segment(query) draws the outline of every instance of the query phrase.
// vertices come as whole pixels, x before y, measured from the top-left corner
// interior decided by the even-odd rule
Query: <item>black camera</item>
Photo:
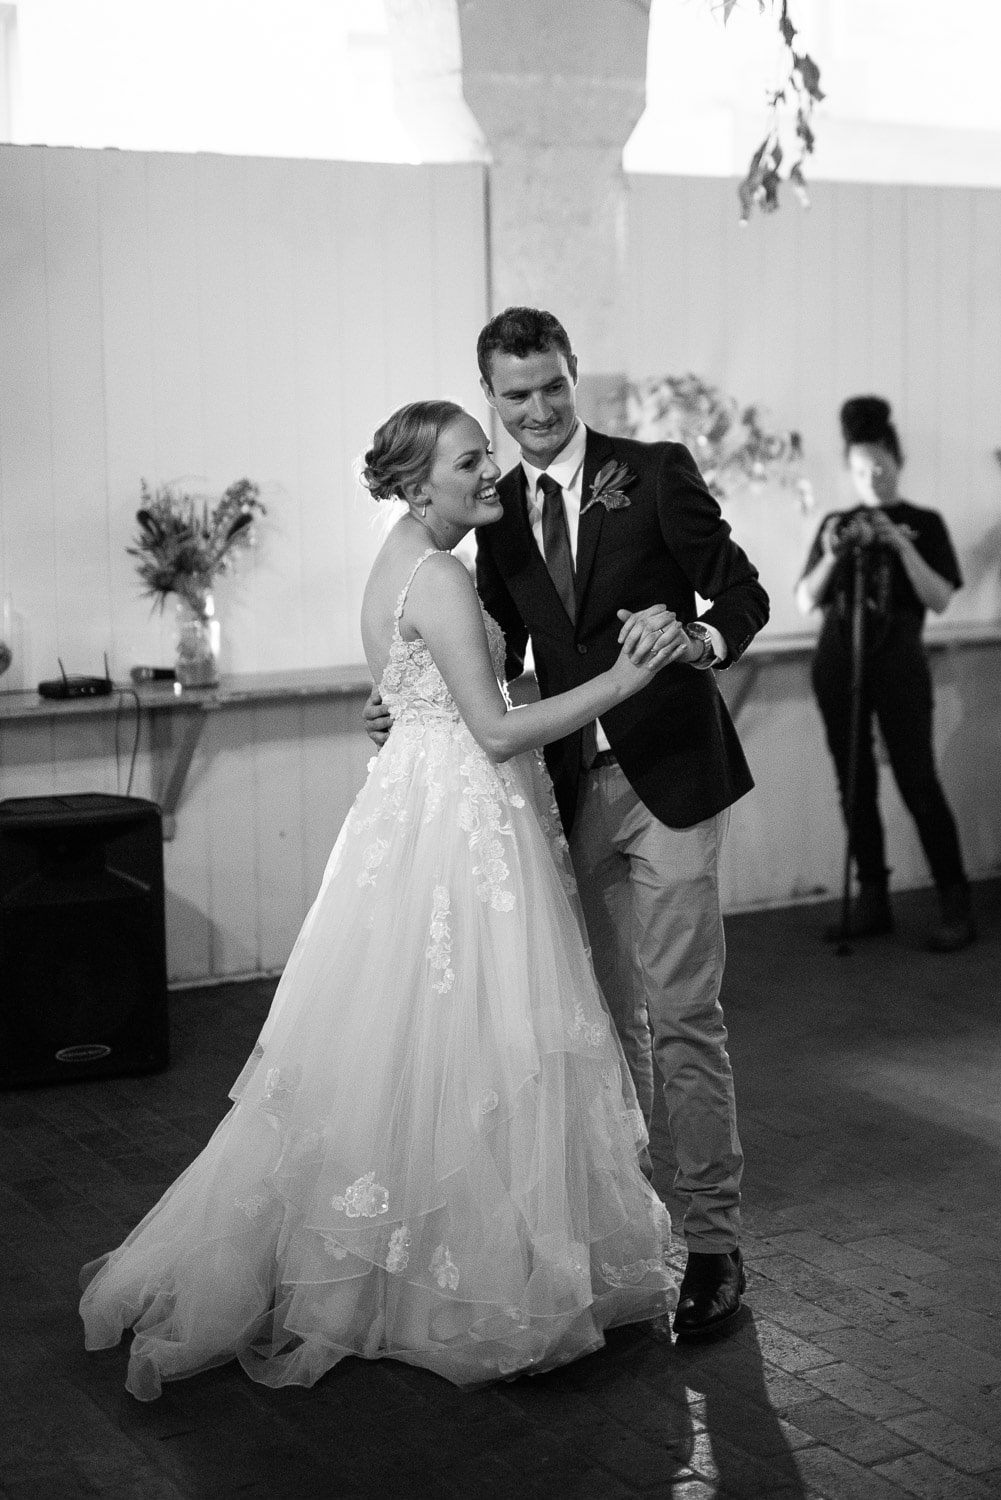
[[[840,553],[849,550],[865,549],[876,545],[879,540],[876,528],[871,518],[863,511],[854,511],[839,525],[836,542],[836,550]]]

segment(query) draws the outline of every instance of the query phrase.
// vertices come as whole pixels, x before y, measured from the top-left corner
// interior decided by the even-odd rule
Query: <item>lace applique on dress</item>
[[[394,623],[387,661],[379,686],[380,695],[393,717],[394,726],[416,719],[423,720],[437,715],[454,721],[460,718],[456,707],[425,643],[419,637],[412,641],[403,640],[400,626],[407,595],[418,570],[439,549],[429,548],[418,559],[398,597],[394,613]]]
[[[454,980],[454,972],[450,966],[452,942],[448,919],[450,912],[450,898],[446,886],[436,886],[434,890],[430,930],[430,940],[424,953],[433,971],[438,971],[431,981],[432,988],[439,993],[447,993],[452,987]]]
[[[387,1189],[374,1181],[374,1171],[370,1171],[350,1185],[342,1195],[334,1196],[331,1200],[331,1205],[335,1210],[344,1212],[347,1218],[368,1217],[376,1217],[386,1213],[389,1206],[389,1199]]]
[[[506,792],[506,799],[510,806],[516,809],[522,809],[525,805],[525,799],[518,789],[516,780],[510,763],[504,763],[495,765],[494,769]],[[505,700],[510,708],[512,707],[505,683],[500,684],[504,692]]]
[[[394,625],[387,661],[379,686],[380,695],[393,717],[394,725],[411,722],[426,723],[436,718],[453,723],[461,722],[459,711],[424,641],[418,637],[413,642],[403,639],[400,626],[407,595],[418,570],[438,550],[430,547],[419,558],[399,595],[394,613]],[[498,680],[502,682],[506,652],[503,631],[481,605],[491,662]]]
[[[391,1273],[397,1274],[405,1270],[409,1262],[409,1248],[412,1234],[406,1224],[401,1224],[391,1233],[385,1268]]]
[[[473,870],[477,895],[495,911],[510,912],[514,906],[514,894],[504,886],[509,876],[501,836],[514,837],[510,821],[504,818],[496,794],[498,780],[485,756],[478,760],[470,757],[461,769],[466,782],[459,817],[459,825],[469,836],[470,848],[479,859]]]
[[[420,738],[396,734],[394,754],[388,758],[381,785],[386,794],[380,815],[406,818],[405,801],[418,757],[423,757],[426,792],[423,822],[431,822],[450,801],[446,773],[452,764],[457,727],[467,743],[459,772],[465,782],[457,816],[475,857],[473,872],[478,896],[495,911],[506,912],[514,907],[503,841],[514,836],[506,809],[524,807],[525,800],[511,767],[493,765],[469,733],[425,643],[419,638],[408,642],[401,635],[401,621],[407,595],[418,568],[436,552],[430,548],[419,558],[398,598],[388,659],[378,690],[392,715],[394,729],[417,726]],[[502,629],[481,606],[491,662],[509,707],[510,699],[502,680],[506,651]],[[372,884],[385,852],[384,841],[376,839],[366,847],[360,884]],[[441,978],[446,981],[450,972],[446,959]]]
[[[458,1267],[451,1257],[447,1244],[442,1243],[435,1249],[430,1262],[430,1269],[436,1280],[440,1289],[457,1291],[459,1283],[459,1271]]]
[[[356,881],[359,886],[376,885],[375,872],[381,864],[388,848],[388,841],[380,838],[368,845],[363,854],[363,868]]]
[[[286,1115],[292,1107],[301,1080],[302,1070],[300,1064],[292,1067],[281,1068],[277,1066],[270,1067],[266,1072],[261,1102],[266,1112],[273,1115]]]
[[[608,1031],[608,1017],[602,1016],[596,1022],[587,1022],[582,1004],[579,1000],[575,1003],[573,1019],[567,1026],[567,1035],[572,1042],[582,1042],[591,1047],[596,1048],[602,1046]]]

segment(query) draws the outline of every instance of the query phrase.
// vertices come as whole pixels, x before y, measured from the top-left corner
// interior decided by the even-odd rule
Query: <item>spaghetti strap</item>
[[[429,557],[438,553],[442,549],[430,547],[419,557],[399,594],[393,618],[398,629],[408,593],[418,570]]]

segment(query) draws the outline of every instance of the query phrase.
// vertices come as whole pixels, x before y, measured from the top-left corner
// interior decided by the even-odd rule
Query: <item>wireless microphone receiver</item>
[[[54,700],[65,700],[94,697],[107,696],[113,691],[113,683],[110,677],[107,656],[105,652],[105,677],[67,675],[61,659],[57,658],[62,678],[42,681],[38,684],[37,693],[44,698]]]

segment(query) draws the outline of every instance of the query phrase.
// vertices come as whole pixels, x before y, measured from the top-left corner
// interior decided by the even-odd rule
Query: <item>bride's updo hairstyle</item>
[[[423,483],[430,473],[439,439],[447,427],[466,411],[454,402],[440,400],[413,402],[395,411],[375,432],[371,448],[366,452],[361,480],[376,499],[407,499],[406,488]]]
[[[866,444],[880,446],[892,455],[898,467],[903,465],[903,455],[897,431],[891,419],[891,407],[889,402],[879,396],[865,395],[850,398],[843,403],[840,412],[840,421],[846,455],[851,446]]]

